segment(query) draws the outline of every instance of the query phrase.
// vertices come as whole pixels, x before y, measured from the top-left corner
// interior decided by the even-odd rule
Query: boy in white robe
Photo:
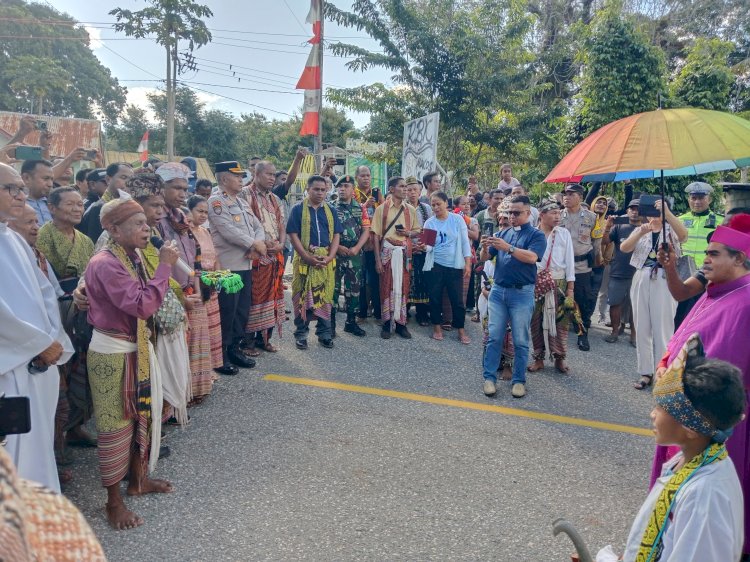
[[[656,442],[661,445],[678,445],[682,451],[665,463],[661,478],[657,480],[632,524],[622,561],[678,562],[739,561],[742,552],[744,511],[741,486],[734,465],[728,456],[724,443],[742,417],[746,406],[745,392],[740,370],[727,362],[706,358],[698,334],[693,334],[673,362],[658,378],[653,391],[656,403],[651,415]],[[613,562],[619,559],[609,546],[597,553],[596,562]]]
[[[18,173],[10,166],[0,163],[0,281],[0,387],[0,395],[4,393],[8,396],[28,396],[30,400],[31,430],[28,434],[8,435],[6,449],[23,478],[38,482],[55,491],[60,491],[53,449],[54,429],[54,417],[58,398],[59,374],[55,365],[65,363],[73,353],[72,345],[62,328],[55,290],[38,267],[30,247],[17,233],[8,228],[8,222],[22,215],[26,200],[23,181]]]

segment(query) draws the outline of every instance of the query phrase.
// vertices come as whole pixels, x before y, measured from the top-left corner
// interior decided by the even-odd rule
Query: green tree
[[[577,141],[609,122],[637,113],[657,109],[660,94],[665,92],[665,63],[662,51],[650,44],[645,35],[638,31],[633,20],[620,14],[621,5],[616,1],[609,4],[594,17],[590,31],[581,54],[583,66],[580,91],[577,97],[577,107],[573,121],[572,140]]]
[[[727,110],[730,100],[730,92],[735,83],[735,77],[729,67],[728,61],[734,47],[731,42],[701,37],[695,40],[693,46],[689,49],[686,61],[676,78],[671,84],[670,91],[674,99],[673,103],[682,106],[688,106],[719,110]]]
[[[108,13],[116,17],[115,30],[124,32],[127,36],[140,37],[153,36],[158,44],[165,48],[167,64],[167,78],[166,82],[167,98],[167,155],[171,160],[174,155],[174,131],[175,93],[177,76],[182,64],[178,55],[179,40],[187,41],[190,51],[211,41],[212,36],[203,19],[213,17],[212,11],[206,6],[190,0],[146,0],[151,6],[135,12],[117,7]]]
[[[22,0],[4,0],[0,5],[0,110],[31,112],[39,108],[39,92],[43,92],[43,112],[54,115],[92,119],[101,118],[111,124],[115,124],[125,104],[126,91],[100,62],[91,50],[89,35],[73,18],[42,3],[29,3]],[[43,22],[53,20],[60,25],[50,25]]]

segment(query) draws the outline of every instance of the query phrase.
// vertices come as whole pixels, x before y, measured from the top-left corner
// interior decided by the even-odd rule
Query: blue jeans
[[[488,330],[489,336],[483,363],[483,378],[496,382],[498,368],[502,351],[504,338],[508,321],[510,322],[515,353],[512,378],[512,383],[526,383],[525,375],[529,356],[530,323],[534,308],[534,284],[529,284],[520,289],[512,288],[505,288],[495,284],[490,291],[488,312],[489,318]]]

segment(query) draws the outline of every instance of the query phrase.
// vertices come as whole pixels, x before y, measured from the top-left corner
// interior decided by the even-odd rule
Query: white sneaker
[[[494,395],[496,392],[496,387],[495,383],[491,380],[489,379],[485,379],[483,387],[483,391],[485,395],[490,396]]]
[[[525,386],[523,383],[515,383],[512,387],[512,396],[515,398],[519,398],[524,397],[526,393]]]

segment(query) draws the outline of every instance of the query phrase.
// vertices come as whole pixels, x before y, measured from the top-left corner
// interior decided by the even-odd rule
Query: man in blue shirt
[[[512,396],[518,398],[525,396],[525,375],[528,362],[530,324],[534,306],[534,289],[537,273],[536,263],[541,259],[546,249],[546,237],[529,223],[531,215],[529,197],[517,196],[512,199],[509,213],[511,227],[482,240],[481,260],[496,258],[494,283],[489,296],[489,336],[483,363],[484,393],[489,396],[496,394],[497,373],[507,325],[510,320],[515,351],[512,379]]]
[[[307,338],[309,331],[309,322],[313,316],[317,318],[316,333],[320,344],[326,348],[333,348],[331,321],[332,307],[334,298],[336,258],[340,236],[343,228],[336,211],[324,201],[327,190],[325,178],[315,175],[308,177],[307,197],[292,208],[286,227],[286,231],[294,248],[292,294],[295,329],[294,335],[297,349],[307,349]]]

